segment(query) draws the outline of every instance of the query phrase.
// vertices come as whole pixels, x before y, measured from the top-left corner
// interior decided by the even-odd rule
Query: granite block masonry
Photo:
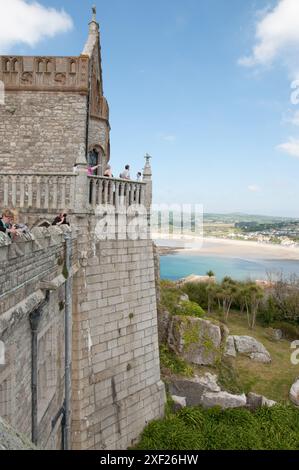
[[[0,57],[0,79],[5,83],[6,105],[0,105],[0,210],[7,206],[18,211],[20,221],[28,224],[31,234],[22,236],[12,242],[7,235],[0,236],[0,340],[5,344],[5,364],[0,366],[0,415],[9,425],[43,449],[125,449],[135,443],[147,423],[162,416],[164,412],[165,392],[160,376],[157,324],[157,301],[153,245],[150,238],[132,239],[96,240],[95,231],[98,220],[96,208],[98,204],[112,203],[118,218],[119,200],[123,199],[127,207],[141,202],[150,210],[152,191],[151,169],[148,155],[144,171],[144,183],[103,178],[103,172],[110,158],[110,136],[109,109],[103,90],[99,26],[94,15],[89,27],[89,36],[82,54],[77,57]],[[48,227],[57,213],[66,210],[72,226]],[[86,174],[91,158],[100,166],[93,178]]]

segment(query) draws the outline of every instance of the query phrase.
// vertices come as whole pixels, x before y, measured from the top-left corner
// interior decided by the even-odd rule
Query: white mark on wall
[[[3,81],[0,80],[0,105],[5,105],[5,86],[3,82]]]
[[[3,342],[1,340],[0,342],[0,365],[5,365],[5,346]]]

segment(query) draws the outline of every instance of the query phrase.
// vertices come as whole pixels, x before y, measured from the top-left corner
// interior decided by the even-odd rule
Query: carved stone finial
[[[148,153],[145,155],[146,162],[146,166],[150,166],[150,160],[152,159],[152,155],[151,157]]]
[[[97,11],[96,9],[96,5],[93,5],[92,8],[93,18],[92,16],[92,21],[95,21],[96,23],[96,15]]]

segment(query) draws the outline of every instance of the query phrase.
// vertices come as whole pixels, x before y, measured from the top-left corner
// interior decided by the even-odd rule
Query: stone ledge
[[[68,225],[62,225],[64,226],[38,227],[33,228],[31,232],[24,234],[22,234],[13,240],[11,240],[9,236],[0,232],[0,261],[2,262],[19,258],[30,255],[30,254],[46,250],[64,243],[64,234],[69,233],[73,241],[77,238],[77,234],[76,230],[72,230]]]

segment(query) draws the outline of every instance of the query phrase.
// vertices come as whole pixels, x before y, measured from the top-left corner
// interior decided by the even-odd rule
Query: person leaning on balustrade
[[[11,238],[12,238],[19,235],[19,231],[18,230],[14,224],[15,219],[15,215],[13,211],[9,209],[4,209],[2,213],[2,217],[0,219],[0,232],[5,233]]]

